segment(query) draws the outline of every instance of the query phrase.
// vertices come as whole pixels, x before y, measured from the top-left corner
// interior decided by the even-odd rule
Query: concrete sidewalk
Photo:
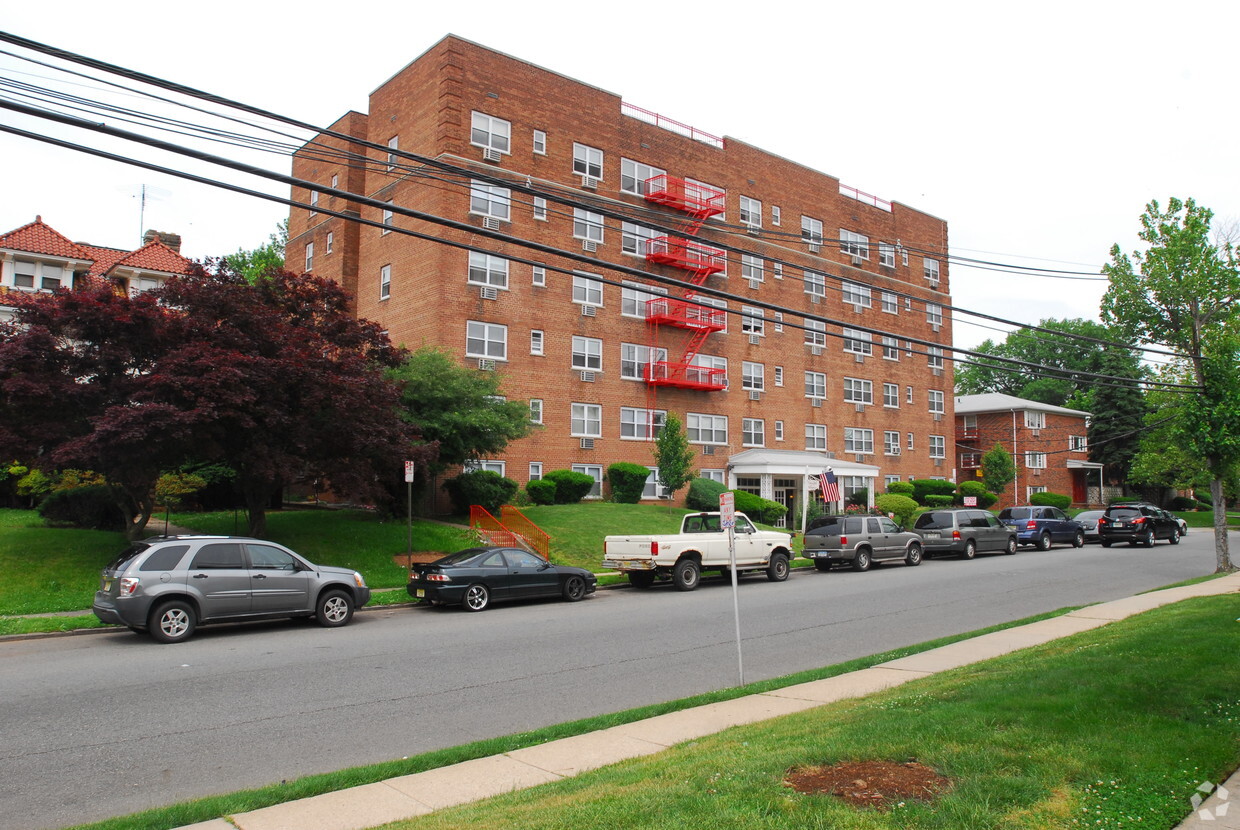
[[[960,667],[1098,627],[1161,606],[1194,597],[1240,593],[1240,573],[1198,584],[1162,590],[1096,605],[1058,617],[973,638],[855,672],[677,712],[485,758],[195,824],[184,830],[361,830],[553,781],[628,759],[657,753],[680,743],[748,724],[875,692],[939,672]],[[1180,825],[1181,830],[1240,830],[1240,770]],[[1228,811],[1229,802],[1238,802],[1234,810]]]

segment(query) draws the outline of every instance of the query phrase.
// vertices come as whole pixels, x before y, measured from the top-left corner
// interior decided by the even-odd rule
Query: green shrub
[[[1208,507],[1212,507],[1213,505],[1212,494],[1208,491],[1195,491],[1195,493],[1197,500]]]
[[[1197,499],[1191,497],[1177,496],[1171,500],[1168,510],[1177,511],[1190,511],[1199,509]]]
[[[955,495],[929,494],[923,498],[922,503],[928,507],[946,507],[951,506],[955,500]]]
[[[646,482],[650,475],[650,471],[647,467],[633,463],[625,462],[618,462],[609,466],[607,470],[607,477],[611,490],[611,500],[616,503],[635,504],[640,501],[645,487]]]
[[[550,505],[555,503],[557,488],[555,482],[544,478],[528,482],[525,489],[532,502],[538,505]]]
[[[567,469],[551,470],[543,475],[543,479],[554,482],[556,487],[555,496],[555,504],[577,504],[588,495],[594,486],[595,482],[592,476]]]
[[[869,493],[867,488],[861,488],[847,497],[847,504],[855,505],[864,508],[868,506],[868,499]]]
[[[927,501],[927,497],[933,495],[940,496],[944,495],[954,496],[956,487],[952,482],[934,479],[914,479],[911,483],[914,488],[913,498],[921,504],[928,506],[941,506],[941,503],[932,503]],[[950,499],[947,503],[951,503]]]
[[[1034,493],[1030,497],[1030,503],[1034,505],[1052,506],[1061,509],[1067,509],[1071,504],[1071,496],[1049,492]]]
[[[887,485],[887,493],[907,496],[911,498],[915,494],[915,489],[912,483],[901,481],[893,481]]]
[[[126,518],[115,501],[110,486],[97,484],[52,492],[38,505],[37,512],[49,525],[65,525],[95,530],[122,531],[126,525]]]
[[[519,487],[518,483],[492,471],[476,470],[463,473],[444,482],[443,486],[448,492],[454,507],[454,511],[459,515],[468,514],[472,505],[479,505],[494,514],[515,495]]]
[[[963,497],[968,496],[972,496],[977,499],[976,504],[979,507],[985,509],[990,507],[997,502],[999,498],[996,494],[986,491],[984,484],[979,481],[967,481],[961,483],[958,488],[959,497],[957,503],[963,504]]]
[[[892,515],[897,523],[905,527],[910,526],[918,509],[918,503],[907,495],[896,493],[889,493],[875,497],[875,507],[881,512]]]
[[[764,499],[743,491],[735,491],[735,506],[737,511],[745,513],[753,521],[772,525],[786,513],[786,508],[780,503]],[[714,509],[718,509],[717,503]]]
[[[685,505],[691,510],[706,511],[714,511],[719,509],[719,496],[728,490],[724,484],[712,480],[698,477],[690,481]]]

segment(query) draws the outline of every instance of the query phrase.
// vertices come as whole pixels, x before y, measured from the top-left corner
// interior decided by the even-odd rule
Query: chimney
[[[158,241],[175,252],[179,254],[182,240],[181,235],[173,233],[154,230],[147,230],[144,235],[142,240],[144,246],[154,241]]]

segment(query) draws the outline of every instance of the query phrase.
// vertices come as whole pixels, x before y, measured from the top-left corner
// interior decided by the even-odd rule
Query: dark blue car
[[[1073,547],[1082,547],[1085,542],[1085,532],[1082,524],[1070,518],[1061,510],[1054,507],[1033,505],[1004,508],[999,515],[1000,521],[1016,530],[1019,544],[1035,546],[1042,550],[1048,550],[1054,542],[1071,543]]]

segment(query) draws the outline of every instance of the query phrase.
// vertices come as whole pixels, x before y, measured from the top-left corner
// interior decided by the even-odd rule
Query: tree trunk
[[[1226,511],[1226,504],[1222,479],[1214,478],[1210,486],[1213,505],[1213,512],[1216,558],[1216,573],[1223,573],[1235,571],[1236,567],[1231,561],[1229,551]]]
[[[255,538],[264,538],[267,530],[266,513],[268,500],[270,496],[270,489],[262,484],[251,482],[246,482],[243,487],[244,496],[249,522],[248,534]]]

